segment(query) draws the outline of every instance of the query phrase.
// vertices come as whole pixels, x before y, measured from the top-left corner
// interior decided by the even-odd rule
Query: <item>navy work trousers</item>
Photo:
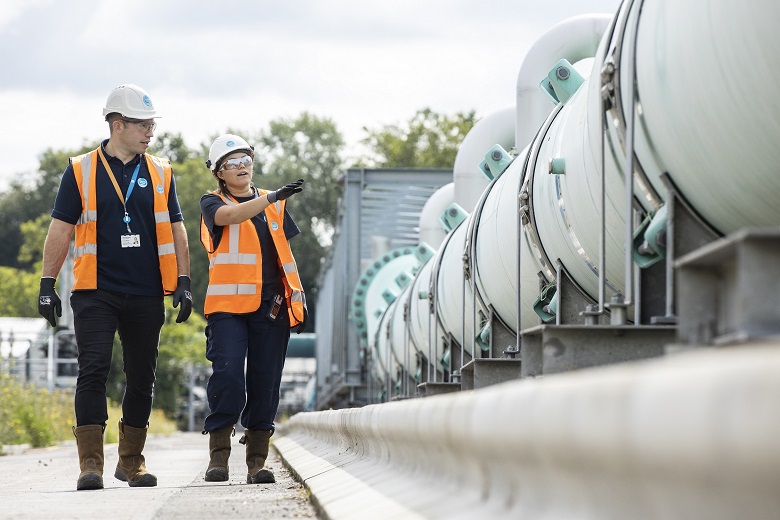
[[[289,316],[284,302],[275,321],[268,320],[267,314],[272,302],[265,300],[257,311],[247,314],[214,313],[209,316],[206,331],[206,354],[212,365],[213,372],[207,384],[208,401],[211,413],[205,420],[204,431],[210,432],[227,426],[233,426],[240,420],[243,427],[250,430],[275,430],[274,420],[279,404],[281,379],[290,335]]]
[[[131,427],[146,428],[151,411],[160,332],[165,319],[165,310],[162,296],[156,297],[130,295],[112,291],[98,289],[85,291],[74,291],[71,295],[75,334],[78,347],[78,373],[75,397],[76,426],[101,424],[105,426],[107,419],[106,384],[110,369],[114,337],[118,330],[121,343],[126,386],[122,402],[123,421]]]

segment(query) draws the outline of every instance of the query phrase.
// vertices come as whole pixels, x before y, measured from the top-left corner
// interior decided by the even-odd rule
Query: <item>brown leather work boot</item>
[[[268,468],[264,467],[268,455],[269,449],[270,437],[274,434],[273,430],[268,431],[262,430],[246,430],[239,442],[246,445],[246,461],[248,469],[247,479],[247,483],[253,484],[262,483],[275,483],[275,478],[273,472]]]
[[[100,425],[84,425],[86,426],[73,427],[72,430],[76,438],[79,460],[80,472],[77,483],[77,490],[86,490],[103,489],[103,469],[104,465],[103,438],[104,426]]]
[[[128,482],[130,487],[153,487],[157,485],[157,478],[148,472],[145,465],[145,459],[142,453],[147,435],[148,428],[137,428],[124,424],[120,419],[119,426],[119,442],[118,449],[119,459],[114,476],[119,480]]]
[[[202,432],[209,434],[209,447],[210,459],[208,467],[205,474],[205,481],[212,482],[223,482],[229,480],[229,472],[228,461],[231,451],[231,438],[234,434],[234,430],[233,426],[228,426],[220,429],[209,432]]]

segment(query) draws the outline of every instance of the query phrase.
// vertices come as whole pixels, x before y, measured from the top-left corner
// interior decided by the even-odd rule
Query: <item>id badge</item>
[[[140,235],[136,234],[122,234],[121,237],[121,247],[123,248],[140,247]]]

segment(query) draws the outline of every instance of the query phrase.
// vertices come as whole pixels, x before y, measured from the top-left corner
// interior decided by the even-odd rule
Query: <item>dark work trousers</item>
[[[271,321],[266,317],[272,302],[266,301],[261,303],[260,310],[247,314],[214,313],[209,316],[206,331],[206,356],[211,361],[213,372],[207,384],[208,401],[211,412],[205,421],[204,430],[208,432],[236,424],[240,418],[242,427],[251,430],[275,430],[274,420],[279,404],[281,379],[290,335],[289,316],[284,302],[275,321]]]
[[[123,422],[133,427],[146,428],[151,411],[160,332],[165,316],[163,297],[136,296],[100,289],[83,291],[74,291],[71,295],[71,306],[73,311],[75,334],[78,347],[78,373],[75,397],[76,426],[100,424],[105,426],[107,419],[106,385],[111,363],[112,351],[115,334],[118,330],[121,344],[126,385],[122,403]]]

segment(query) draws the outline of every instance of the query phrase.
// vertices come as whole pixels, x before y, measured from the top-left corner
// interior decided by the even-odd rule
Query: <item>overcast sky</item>
[[[160,115],[157,132],[181,133],[189,147],[195,147],[229,127],[254,132],[266,128],[270,119],[297,117],[302,111],[333,119],[353,151],[364,134],[362,127],[377,128],[406,121],[419,109],[427,107],[446,114],[475,110],[481,117],[514,104],[517,74],[528,48],[555,23],[583,13],[615,13],[620,0],[297,0],[284,1],[168,0],[3,0],[0,15],[0,190],[13,178],[36,171],[39,156],[46,148],[71,149],[107,136],[108,129],[101,112],[109,92],[120,83],[135,83],[148,91]]]

